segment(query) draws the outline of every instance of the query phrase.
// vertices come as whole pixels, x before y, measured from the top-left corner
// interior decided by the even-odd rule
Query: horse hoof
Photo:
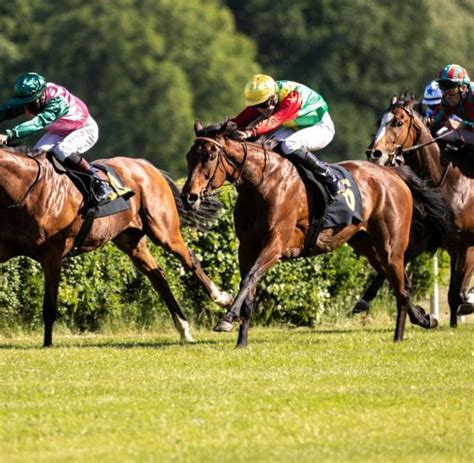
[[[474,304],[469,303],[465,303],[460,305],[457,312],[457,316],[463,316],[468,315],[474,313]]]
[[[429,326],[426,328],[431,329],[436,328],[438,325],[438,320],[431,314],[428,315],[429,321]]]
[[[233,328],[233,327],[232,323],[226,320],[223,319],[218,322],[218,324],[214,327],[214,331],[219,332],[231,332]]]
[[[352,314],[355,315],[364,312],[368,312],[369,310],[369,303],[363,299],[360,299],[355,305],[352,310]]]

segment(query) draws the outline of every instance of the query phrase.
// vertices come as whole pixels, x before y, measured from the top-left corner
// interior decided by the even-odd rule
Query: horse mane
[[[204,231],[212,229],[215,225],[222,208],[222,202],[215,196],[209,196],[202,199],[201,206],[198,210],[192,210],[185,207],[181,195],[181,190],[172,178],[171,174],[163,170],[159,169],[160,172],[170,187],[178,210],[178,212],[184,226],[195,228],[200,231]]]
[[[17,155],[24,157],[35,158],[44,157],[47,152],[43,150],[34,149],[25,145],[21,145],[14,147],[5,145],[2,146],[2,150],[12,154]]]

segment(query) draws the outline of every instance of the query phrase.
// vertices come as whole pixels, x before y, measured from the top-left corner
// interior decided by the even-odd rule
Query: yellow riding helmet
[[[257,74],[252,77],[246,84],[244,93],[246,106],[254,106],[263,103],[276,93],[277,87],[276,83],[273,78],[267,75],[261,74]]]

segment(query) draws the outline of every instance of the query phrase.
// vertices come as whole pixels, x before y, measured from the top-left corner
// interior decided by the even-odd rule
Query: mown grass
[[[196,334],[197,344],[180,346],[174,333],[137,336],[56,336],[56,348],[40,349],[41,338],[0,339],[1,379],[1,410],[0,461],[5,462],[117,462],[122,461],[145,462],[185,461],[192,462],[341,462],[457,462],[474,460],[472,436],[473,325],[465,324],[454,330],[442,327],[430,332],[408,327],[406,343],[392,343],[392,325],[361,328],[354,325],[308,329],[251,329],[250,349],[234,350],[235,335],[201,332]]]

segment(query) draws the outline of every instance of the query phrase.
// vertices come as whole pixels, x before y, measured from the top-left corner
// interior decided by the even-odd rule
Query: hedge
[[[97,251],[64,261],[59,297],[59,321],[73,332],[126,329],[135,330],[151,329],[164,323],[171,327],[171,320],[166,307],[147,279],[135,270],[128,257],[109,243]],[[324,320],[333,321],[346,317],[374,273],[364,257],[357,257],[347,245],[329,254],[311,258],[281,261],[261,280],[257,291],[255,321],[260,324],[289,323],[296,325],[312,326]],[[40,266],[29,258],[17,257],[0,266],[0,332],[5,333],[43,329],[41,311],[43,292],[43,278]],[[208,274],[219,287],[236,294],[239,282],[237,258],[237,242],[233,226],[233,206],[236,196],[234,188],[224,189],[220,197],[224,207],[217,225],[209,232],[199,232],[193,229],[182,230],[186,241],[201,261]],[[176,298],[195,326],[210,327],[224,310],[209,300],[193,275],[186,273],[176,258],[150,243],[152,253],[166,272],[168,281]],[[415,297],[425,296],[433,280],[431,256],[422,256],[410,269]],[[395,302],[385,286],[380,304],[393,314],[395,310]],[[441,260],[443,269],[447,267],[446,255]]]

